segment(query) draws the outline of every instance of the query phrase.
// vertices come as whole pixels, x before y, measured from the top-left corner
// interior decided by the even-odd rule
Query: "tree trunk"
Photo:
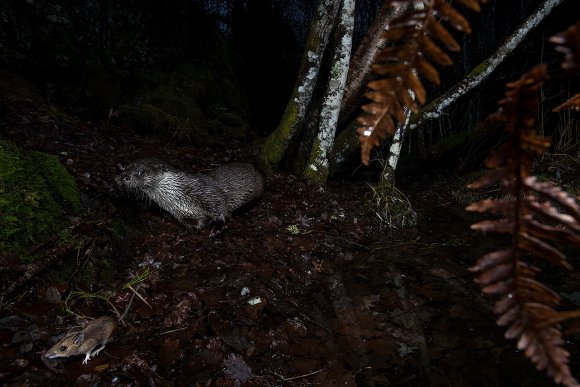
[[[384,166],[381,176],[381,181],[389,186],[392,186],[394,182],[395,172],[402,147],[404,132],[408,126],[411,115],[411,110],[405,107],[405,122],[398,124],[395,134],[392,138],[387,161]],[[414,93],[410,91],[411,96],[414,98]]]
[[[329,35],[334,27],[341,0],[319,0],[318,9],[312,21],[306,46],[295,87],[280,123],[276,129],[267,139],[260,152],[258,159],[259,166],[265,173],[270,174],[277,170],[278,164],[282,159],[290,142],[303,125],[317,79],[323,54],[329,39]]]
[[[323,99],[319,122],[318,134],[310,152],[310,156],[304,174],[306,178],[321,184],[325,182],[328,176],[328,153],[333,145],[344,89],[346,82],[352,45],[352,36],[354,24],[354,10],[355,0],[343,0],[340,16],[340,22],[335,33],[336,47],[328,85]]]
[[[384,44],[382,34],[392,20],[401,13],[401,7],[392,7],[384,3],[378,15],[377,15],[353,56],[350,63],[346,86],[343,96],[341,110],[338,123],[338,128],[340,129],[353,119],[354,114],[360,109],[361,102],[367,89],[367,84],[372,78],[371,66],[374,61],[377,52],[381,49]]]

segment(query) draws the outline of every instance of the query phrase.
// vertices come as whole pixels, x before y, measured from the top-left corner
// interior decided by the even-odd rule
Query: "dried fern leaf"
[[[580,111],[580,93],[572,97],[562,104],[553,109],[553,112],[559,112],[563,110],[571,110]]]
[[[548,182],[538,182],[536,176],[531,176],[523,179],[523,184],[528,188],[536,192],[543,197],[548,199],[564,209],[568,214],[574,218],[577,223],[580,223],[580,208],[574,199],[566,192],[559,187]]]
[[[475,12],[480,12],[481,8],[480,4],[484,4],[488,1],[484,0],[479,0],[481,1],[473,0],[455,0],[459,3],[463,5],[471,10]]]
[[[527,219],[524,223],[525,228],[529,233],[538,238],[551,240],[552,241],[564,243],[571,246],[580,246],[580,235],[564,228],[551,226],[541,223],[533,219]]]
[[[494,313],[500,316],[502,316],[508,312],[509,311],[518,310],[520,306],[520,305],[513,297],[505,296],[498,301],[496,303],[494,307]]]
[[[497,166],[502,164],[492,163],[487,163],[487,159],[485,167],[492,168],[494,164],[497,169],[489,171],[486,175],[484,175],[474,182],[470,183],[466,188],[473,189],[480,189],[490,185],[497,184],[503,184],[509,181],[510,174],[514,172],[513,166],[501,168]],[[487,158],[494,156],[494,154],[490,154]],[[502,155],[501,160],[506,160]]]
[[[515,250],[511,249],[501,250],[496,251],[486,254],[480,258],[477,262],[475,266],[469,268],[470,271],[475,272],[484,271],[487,269],[496,265],[503,264],[507,262],[512,262],[513,256]]]
[[[517,340],[517,346],[540,370],[544,370],[556,381],[570,386],[579,384],[572,375],[568,366],[569,352],[563,348],[564,342],[560,322],[567,318],[580,317],[580,311],[562,314],[556,311],[560,304],[560,298],[557,293],[535,279],[539,269],[523,261],[533,256],[566,269],[572,269],[564,254],[547,242],[555,242],[580,247],[580,205],[560,188],[546,182],[538,182],[530,173],[534,155],[544,153],[550,146],[549,139],[538,135],[534,129],[537,112],[537,92],[547,77],[546,66],[542,65],[531,70],[516,81],[508,83],[505,98],[500,101],[498,111],[491,116],[493,120],[504,123],[504,129],[511,137],[487,157],[486,165],[496,169],[469,185],[473,188],[482,188],[489,184],[499,184],[504,194],[510,196],[499,200],[484,200],[469,205],[466,210],[504,215],[501,219],[484,221],[471,225],[472,229],[488,232],[513,234],[511,248],[489,253],[480,258],[471,270],[479,274],[474,281],[481,286],[484,293],[499,296],[493,311],[499,316],[496,324],[506,327],[505,338]],[[549,220],[552,224],[545,224],[540,220]]]
[[[580,318],[580,310],[576,310],[572,311],[568,311],[558,312],[552,315],[552,316],[541,322],[541,326],[549,326],[561,323],[562,322],[569,320],[576,319]]]
[[[418,56],[416,62],[417,70],[420,76],[437,85],[441,84],[440,83],[440,77],[438,71],[426,60],[422,56]]]
[[[441,66],[448,66],[452,64],[451,58],[438,46],[427,36],[423,36],[419,38],[421,52],[425,54],[431,60]]]
[[[480,213],[489,212],[493,214],[501,214],[506,215],[514,210],[514,202],[509,200],[495,199],[486,199],[471,204],[466,207],[466,210],[472,212],[478,212]]]
[[[535,214],[543,217],[547,219],[561,224],[564,226],[574,230],[575,232],[580,233],[580,228],[579,224],[574,217],[570,216],[571,215],[561,213],[549,203],[547,202],[541,204],[537,202],[529,202],[528,206]]]
[[[498,220],[487,220],[476,223],[471,225],[471,229],[485,233],[489,232],[500,233],[511,233],[514,227],[515,223],[508,219],[502,219]]]
[[[435,41],[449,51],[458,51],[460,46],[440,22],[444,20],[460,31],[470,31],[469,23],[454,7],[443,0],[386,0],[383,7],[401,7],[401,14],[392,20],[387,30],[382,33],[384,48],[376,55],[375,63],[370,67],[380,78],[368,84],[372,92],[365,94],[372,101],[363,107],[364,114],[356,120],[361,126],[357,131],[361,145],[361,157],[363,164],[368,165],[371,150],[380,143],[380,140],[395,133],[396,124],[403,121],[405,110],[418,111],[418,106],[426,102],[426,91],[418,75],[437,85],[440,81],[439,73],[431,63],[444,66],[452,63],[451,59]],[[479,10],[483,0],[463,0],[459,2],[471,10]]]
[[[431,36],[440,43],[448,50],[454,52],[460,51],[460,45],[447,30],[443,25],[435,20],[433,20],[428,22],[428,31],[430,36]]]
[[[406,78],[407,83],[407,87],[415,94],[415,98],[420,105],[424,104],[426,99],[426,92],[421,82],[417,76],[414,71],[409,73],[407,79]]]
[[[529,269],[529,267],[522,262],[519,262],[517,266],[517,273],[518,277],[516,282],[515,295],[520,300],[522,311],[525,312],[527,307],[530,303],[541,303],[552,308],[558,307],[560,300],[559,295],[549,288],[535,279],[532,273],[528,274],[523,273],[522,269]]]
[[[510,292],[513,288],[513,281],[514,280],[510,279],[509,280],[501,282],[494,283],[486,286],[482,288],[482,292],[485,294],[494,295],[503,295]]]
[[[555,248],[539,239],[524,233],[520,233],[518,239],[517,245],[519,249],[526,251],[533,255],[537,256],[539,258],[544,259],[557,266],[563,267],[571,271],[572,267],[566,260],[566,256]]]
[[[507,280],[513,278],[513,266],[511,262],[504,264],[500,265],[496,265],[489,269],[485,271],[479,276],[475,280],[476,283],[483,286]]]
[[[471,28],[467,20],[452,6],[443,0],[435,0],[433,8],[434,8],[434,15],[443,20],[448,22],[457,30],[462,32],[471,33]]]
[[[564,54],[565,58],[562,64],[562,68],[569,73],[580,71],[580,21],[575,25],[570,27],[566,30],[556,35],[552,36],[549,40],[550,42],[555,44],[555,50]]]
[[[544,64],[537,66],[523,75],[519,80],[507,83],[505,97],[498,102],[499,108],[497,112],[492,115],[492,119],[505,122],[515,122],[514,119],[518,119],[518,124],[533,129],[533,125],[537,116],[535,113],[538,109],[536,92],[543,83],[547,77],[547,66]],[[512,125],[506,125],[505,130],[511,133],[515,130],[522,132],[519,128]]]

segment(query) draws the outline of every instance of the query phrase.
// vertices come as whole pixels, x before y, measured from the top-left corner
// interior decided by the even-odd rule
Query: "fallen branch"
[[[414,114],[411,119],[408,129],[413,130],[418,128],[429,121],[440,119],[444,111],[461,97],[465,95],[490,76],[493,72],[505,59],[508,55],[512,53],[533,29],[537,27],[554,8],[560,4],[564,0],[545,0],[499,47],[492,55],[474,69],[460,82],[454,86],[444,94],[421,108],[418,113]]]

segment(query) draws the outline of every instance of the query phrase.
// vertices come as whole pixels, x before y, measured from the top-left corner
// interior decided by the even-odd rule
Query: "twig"
[[[290,381],[299,379],[311,376],[319,373],[326,369],[324,368],[305,374],[292,377],[288,378],[283,378],[282,381]]]
[[[188,324],[187,326],[180,328],[178,328],[164,332],[161,332],[160,335],[163,335],[172,333],[187,329],[189,326]]]
[[[151,309],[153,309],[151,305],[129,284],[127,284],[126,287],[135,293],[133,294],[136,295]]]
[[[125,318],[128,313],[133,302],[135,295],[137,294],[134,292],[131,297],[129,302],[123,313],[119,318],[119,322],[120,322]]]

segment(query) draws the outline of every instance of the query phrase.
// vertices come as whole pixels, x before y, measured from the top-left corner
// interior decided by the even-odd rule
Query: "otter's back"
[[[228,208],[233,211],[257,199],[262,195],[264,187],[264,182],[261,174],[250,163],[232,163],[219,166],[208,174],[215,180],[217,186],[223,191],[225,196],[229,199],[227,202]]]

